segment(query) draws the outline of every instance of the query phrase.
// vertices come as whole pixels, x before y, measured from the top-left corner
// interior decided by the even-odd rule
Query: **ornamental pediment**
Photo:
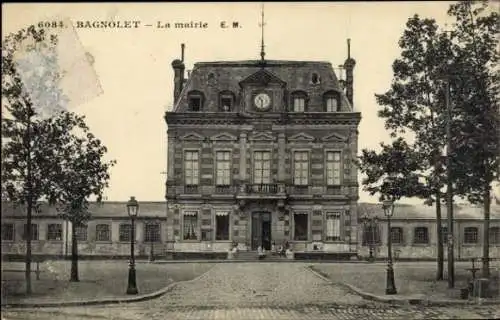
[[[298,133],[288,138],[289,141],[302,141],[311,142],[315,140],[316,139],[312,136],[308,134],[304,133]]]
[[[276,138],[271,134],[267,133],[264,133],[260,132],[262,133],[257,133],[253,135],[249,138],[249,140],[254,141],[275,141]]]
[[[203,141],[204,139],[204,137],[197,133],[189,133],[185,135],[180,137],[180,140],[187,141]]]
[[[345,142],[348,140],[347,137],[338,133],[333,133],[331,134],[326,136],[322,138],[322,141],[327,142]]]
[[[210,140],[215,141],[233,141],[237,140],[237,137],[229,133],[220,133],[215,135],[211,137],[210,136]]]
[[[257,84],[267,86],[265,85],[272,84],[278,84],[282,86],[286,86],[286,83],[277,76],[274,74],[266,70],[262,69],[244,79],[239,83],[242,88],[245,84]]]

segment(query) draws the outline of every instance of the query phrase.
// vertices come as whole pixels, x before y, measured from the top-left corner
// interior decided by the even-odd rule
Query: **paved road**
[[[500,313],[495,306],[446,308],[428,307],[398,307],[385,304],[366,301],[356,295],[351,294],[340,287],[329,284],[306,269],[304,264],[264,263],[247,263],[243,264],[219,264],[194,281],[178,284],[174,290],[155,300],[128,304],[93,307],[77,307],[54,309],[22,310],[11,310],[2,313],[2,320],[21,319],[52,319],[59,320],[80,319],[84,320],[95,319],[131,320],[142,319],[268,319],[384,319],[490,319],[500,317]]]

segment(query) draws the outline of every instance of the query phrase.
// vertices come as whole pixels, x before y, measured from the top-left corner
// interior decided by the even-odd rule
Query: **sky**
[[[68,69],[67,89],[74,102],[67,107],[77,113],[84,115],[91,130],[108,148],[107,159],[114,159],[118,162],[111,170],[110,188],[104,193],[108,201],[124,201],[133,195],[140,201],[163,201],[165,192],[167,149],[166,125],[163,117],[165,111],[171,109],[173,96],[173,73],[171,62],[180,57],[180,45],[184,42],[186,70],[191,69],[194,63],[205,61],[259,59],[261,32],[261,3],[178,3],[28,4],[12,4],[3,4],[2,17],[2,36],[39,21],[63,21],[74,26],[62,30],[67,37],[63,51]],[[351,38],[351,56],[357,61],[354,73],[354,109],[363,115],[359,130],[359,148],[377,149],[380,142],[390,141],[382,120],[377,117],[378,106],[374,94],[384,92],[389,88],[392,77],[391,63],[401,54],[397,43],[409,18],[415,14],[436,19],[440,26],[449,21],[446,12],[451,2],[349,2],[265,3],[265,44],[266,58],[276,60],[307,60],[328,61],[337,66],[343,63],[347,55],[346,39]],[[127,21],[140,21],[139,28],[106,29],[98,28],[74,28],[87,21],[115,21],[123,24]],[[186,29],[157,28],[157,24],[187,22],[207,23],[207,27]],[[374,202],[378,200],[360,189],[360,202]],[[239,28],[219,28],[222,21],[239,23]],[[413,199],[403,199],[408,203],[421,202]]]

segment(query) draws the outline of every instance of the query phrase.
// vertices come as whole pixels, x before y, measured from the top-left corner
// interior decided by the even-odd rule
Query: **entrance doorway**
[[[254,212],[252,215],[252,237],[251,250],[257,250],[261,243],[265,250],[271,250],[271,214],[268,212]]]

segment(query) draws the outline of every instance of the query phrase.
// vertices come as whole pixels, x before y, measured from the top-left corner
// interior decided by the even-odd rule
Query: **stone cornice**
[[[238,113],[221,113],[217,112],[209,113],[188,113],[166,112],[165,119],[168,125],[245,125],[249,125],[259,123],[264,123],[276,125],[358,125],[361,119],[361,113],[357,112],[323,113],[308,113],[298,114],[276,113],[271,113],[264,116],[254,117],[242,115]]]

